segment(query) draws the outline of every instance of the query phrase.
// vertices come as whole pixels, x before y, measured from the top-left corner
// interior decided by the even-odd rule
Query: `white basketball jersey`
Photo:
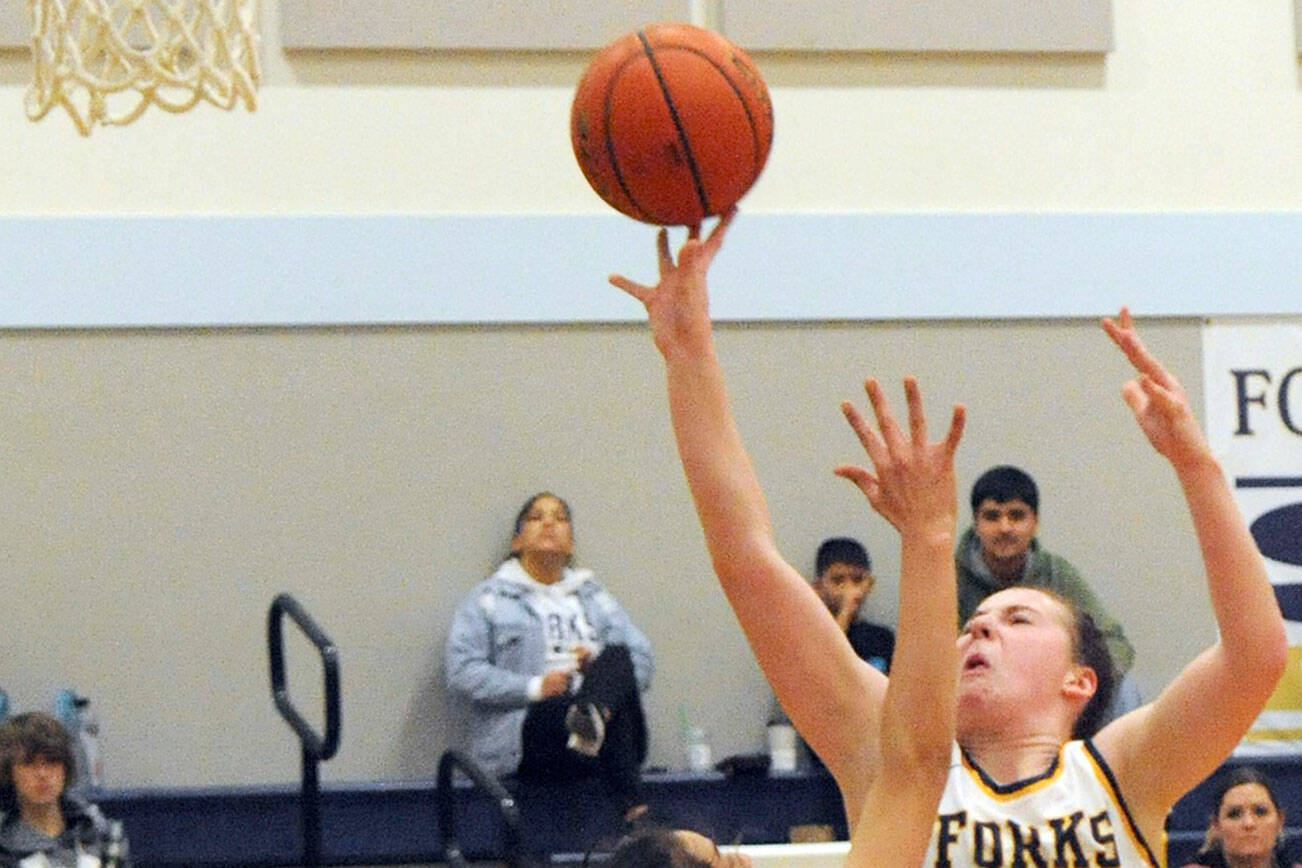
[[[1157,868],[1162,865],[1135,826],[1105,762],[1090,742],[1073,740],[1063,746],[1051,767],[1043,775],[1002,786],[989,779],[955,744],[951,767],[923,868]]]

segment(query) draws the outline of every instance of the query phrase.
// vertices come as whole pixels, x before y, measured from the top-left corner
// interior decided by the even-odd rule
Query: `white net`
[[[260,75],[257,56],[256,0],[27,0],[33,24],[33,82],[25,98],[27,117],[39,121],[56,105],[64,106],[84,136],[97,124],[125,125],[136,119],[152,103],[170,112],[186,112],[202,99],[229,110],[241,101],[249,111],[256,107],[256,90]]]

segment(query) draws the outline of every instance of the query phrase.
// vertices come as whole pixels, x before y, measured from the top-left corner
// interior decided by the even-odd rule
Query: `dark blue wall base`
[[[108,789],[96,796],[107,815],[124,820],[137,868],[228,866],[285,866],[302,864],[303,849],[298,786]],[[842,803],[832,778],[822,771],[779,775],[652,773],[645,776],[645,793],[654,816],[667,824],[698,829],[722,843],[786,843],[791,826],[810,824],[831,825],[837,838],[846,834]],[[443,861],[443,840],[436,821],[434,780],[395,783],[340,783],[323,785],[321,795],[322,865],[421,863]],[[585,853],[610,847],[623,829],[615,807],[596,779],[542,789],[511,782],[522,812],[525,851],[533,856]],[[504,835],[489,800],[465,787],[457,786],[458,830],[463,853],[474,859],[502,857]],[[1212,798],[1210,782],[1205,782],[1178,803],[1169,820],[1169,865],[1187,863],[1201,841]],[[1275,781],[1288,816],[1302,818],[1302,758],[1255,761]]]
[[[124,820],[137,868],[178,866],[282,866],[302,863],[301,808],[297,786],[103,790],[96,798],[107,815]],[[789,826],[812,823],[832,825],[838,835],[845,835],[843,811],[836,787],[827,774],[743,775],[664,773],[644,776],[645,795],[654,817],[676,826],[696,828],[724,842],[771,843],[787,841]],[[434,780],[396,783],[335,783],[321,786],[322,864],[387,864],[442,861],[444,844],[436,820]],[[621,817],[596,779],[546,788],[508,782],[521,807],[524,849],[531,854],[582,853],[610,846],[622,832]],[[472,858],[502,857],[505,834],[489,800],[467,787],[457,787],[458,832],[463,853]]]

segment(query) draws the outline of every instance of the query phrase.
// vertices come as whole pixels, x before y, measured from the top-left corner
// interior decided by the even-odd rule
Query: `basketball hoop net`
[[[34,79],[24,101],[28,118],[40,121],[56,104],[65,107],[83,135],[89,135],[93,125],[125,125],[135,120],[151,103],[176,114],[191,109],[201,98],[229,111],[240,100],[250,112],[256,107],[256,90],[260,75],[257,54],[256,0],[27,0],[33,26]]]

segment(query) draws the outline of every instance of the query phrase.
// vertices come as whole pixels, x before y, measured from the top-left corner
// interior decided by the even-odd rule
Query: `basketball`
[[[575,156],[589,185],[612,207],[637,220],[658,225],[697,225],[706,217],[724,214],[748,191],[760,175],[769,153],[773,128],[772,108],[766,86],[751,58],[719,34],[685,23],[660,23],[620,37],[593,56],[578,84],[571,111],[571,138]]]

